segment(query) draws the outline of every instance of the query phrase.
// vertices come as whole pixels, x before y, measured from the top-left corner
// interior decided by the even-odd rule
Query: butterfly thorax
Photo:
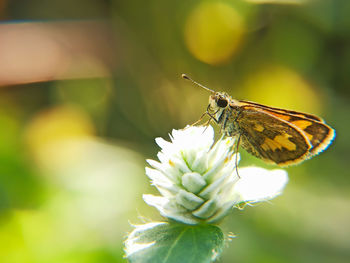
[[[232,136],[236,135],[240,133],[239,128],[236,121],[239,115],[240,111],[239,102],[231,98],[227,93],[223,92],[216,92],[209,97],[209,104],[208,109],[209,113],[213,115],[216,121],[221,127],[222,132],[228,136]]]

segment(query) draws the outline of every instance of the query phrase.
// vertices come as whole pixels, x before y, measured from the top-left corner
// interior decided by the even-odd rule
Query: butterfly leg
[[[210,113],[209,112],[210,105],[208,105],[207,110],[205,114],[206,114],[210,117],[208,121],[207,121],[205,125],[206,127],[204,131],[202,132],[204,133],[208,127],[211,121],[214,120],[217,124],[218,122],[218,120]],[[217,112],[214,113],[214,114],[215,115]]]
[[[197,124],[207,115],[210,117],[209,121],[206,121],[208,122],[204,125],[207,126],[209,125],[211,120],[213,119],[216,123],[218,123],[218,119],[217,121],[216,118],[209,112],[210,106],[209,104],[206,110],[206,112],[204,112],[198,120],[192,124],[190,125],[193,126]],[[215,115],[217,112],[214,113],[214,114]]]
[[[228,135],[227,132],[225,132],[226,124],[229,118],[229,114],[228,116],[227,114],[224,120],[222,125],[221,126],[220,131],[221,133],[226,133],[224,134]],[[224,112],[223,112],[220,117],[224,116]]]
[[[208,115],[210,117],[208,121],[203,125],[206,126],[206,127],[203,132],[204,133],[209,125],[212,119],[213,120],[217,123],[218,123],[218,121],[215,117],[215,114],[219,111],[214,112],[213,114],[209,112],[210,108],[210,105],[208,105],[208,106],[205,113],[203,113],[199,120],[192,124],[191,126],[193,126],[200,122],[205,116],[206,115]]]
[[[241,134],[239,134],[235,147],[235,151],[234,151],[236,155],[235,166],[237,175],[240,180],[241,177],[239,176],[238,169],[238,154],[239,146],[241,138]]]
[[[209,126],[210,122],[212,119],[211,118],[205,123],[204,127],[205,125],[205,129],[203,130],[203,134]]]
[[[204,112],[198,120],[192,124],[191,125],[191,126],[195,126],[196,125],[200,122],[201,122],[203,118],[207,115],[207,112]]]
[[[208,105],[206,113],[209,117],[210,115],[210,119],[213,120],[218,124],[220,122],[215,118],[215,114],[220,110],[218,110],[212,114],[209,112],[210,106],[211,105]]]

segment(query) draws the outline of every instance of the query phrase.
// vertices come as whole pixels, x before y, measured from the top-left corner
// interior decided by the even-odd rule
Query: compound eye
[[[227,106],[228,102],[226,99],[222,98],[218,98],[217,103],[218,107],[225,108]]]

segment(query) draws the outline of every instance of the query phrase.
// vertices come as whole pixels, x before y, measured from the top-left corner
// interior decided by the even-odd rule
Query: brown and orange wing
[[[310,114],[296,111],[272,107],[257,103],[248,101],[240,100],[240,106],[252,106],[265,110],[269,111],[283,114],[292,115],[298,117],[309,119],[320,122],[324,122],[324,120],[319,117],[315,115]]]
[[[309,153],[310,157],[319,153],[327,148],[331,143],[335,136],[335,132],[332,128],[322,121],[315,120],[316,118],[321,119],[313,115],[299,112],[284,110],[280,109],[274,110],[274,108],[264,107],[266,108],[258,108],[254,105],[246,105],[241,107],[245,110],[256,111],[258,110],[275,117],[280,120],[282,120],[295,127],[307,137],[310,142],[312,146]],[[314,118],[310,118],[311,115]]]
[[[237,121],[237,125],[239,126],[242,144],[242,147],[250,153],[266,162],[277,164],[282,166],[294,164],[298,163],[308,158],[309,151],[312,147],[310,142],[305,135],[292,125],[285,121],[267,113],[259,109],[245,109],[241,113]]]

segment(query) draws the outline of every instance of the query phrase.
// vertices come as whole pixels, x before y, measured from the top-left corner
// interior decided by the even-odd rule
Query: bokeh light
[[[306,81],[300,74],[292,70],[282,66],[277,66],[269,65],[249,75],[246,80],[243,88],[245,94],[249,100],[256,101],[263,104],[287,109],[291,109],[317,114],[322,114],[322,94],[314,89],[311,84]]]
[[[185,29],[185,41],[188,48],[192,55],[201,61],[213,65],[221,64],[229,61],[237,50],[242,40],[244,31],[244,24],[243,19],[239,13],[229,4],[222,2],[207,2],[205,1],[194,8],[187,19]]]
[[[245,0],[245,1],[258,4],[302,4],[309,0]]]

